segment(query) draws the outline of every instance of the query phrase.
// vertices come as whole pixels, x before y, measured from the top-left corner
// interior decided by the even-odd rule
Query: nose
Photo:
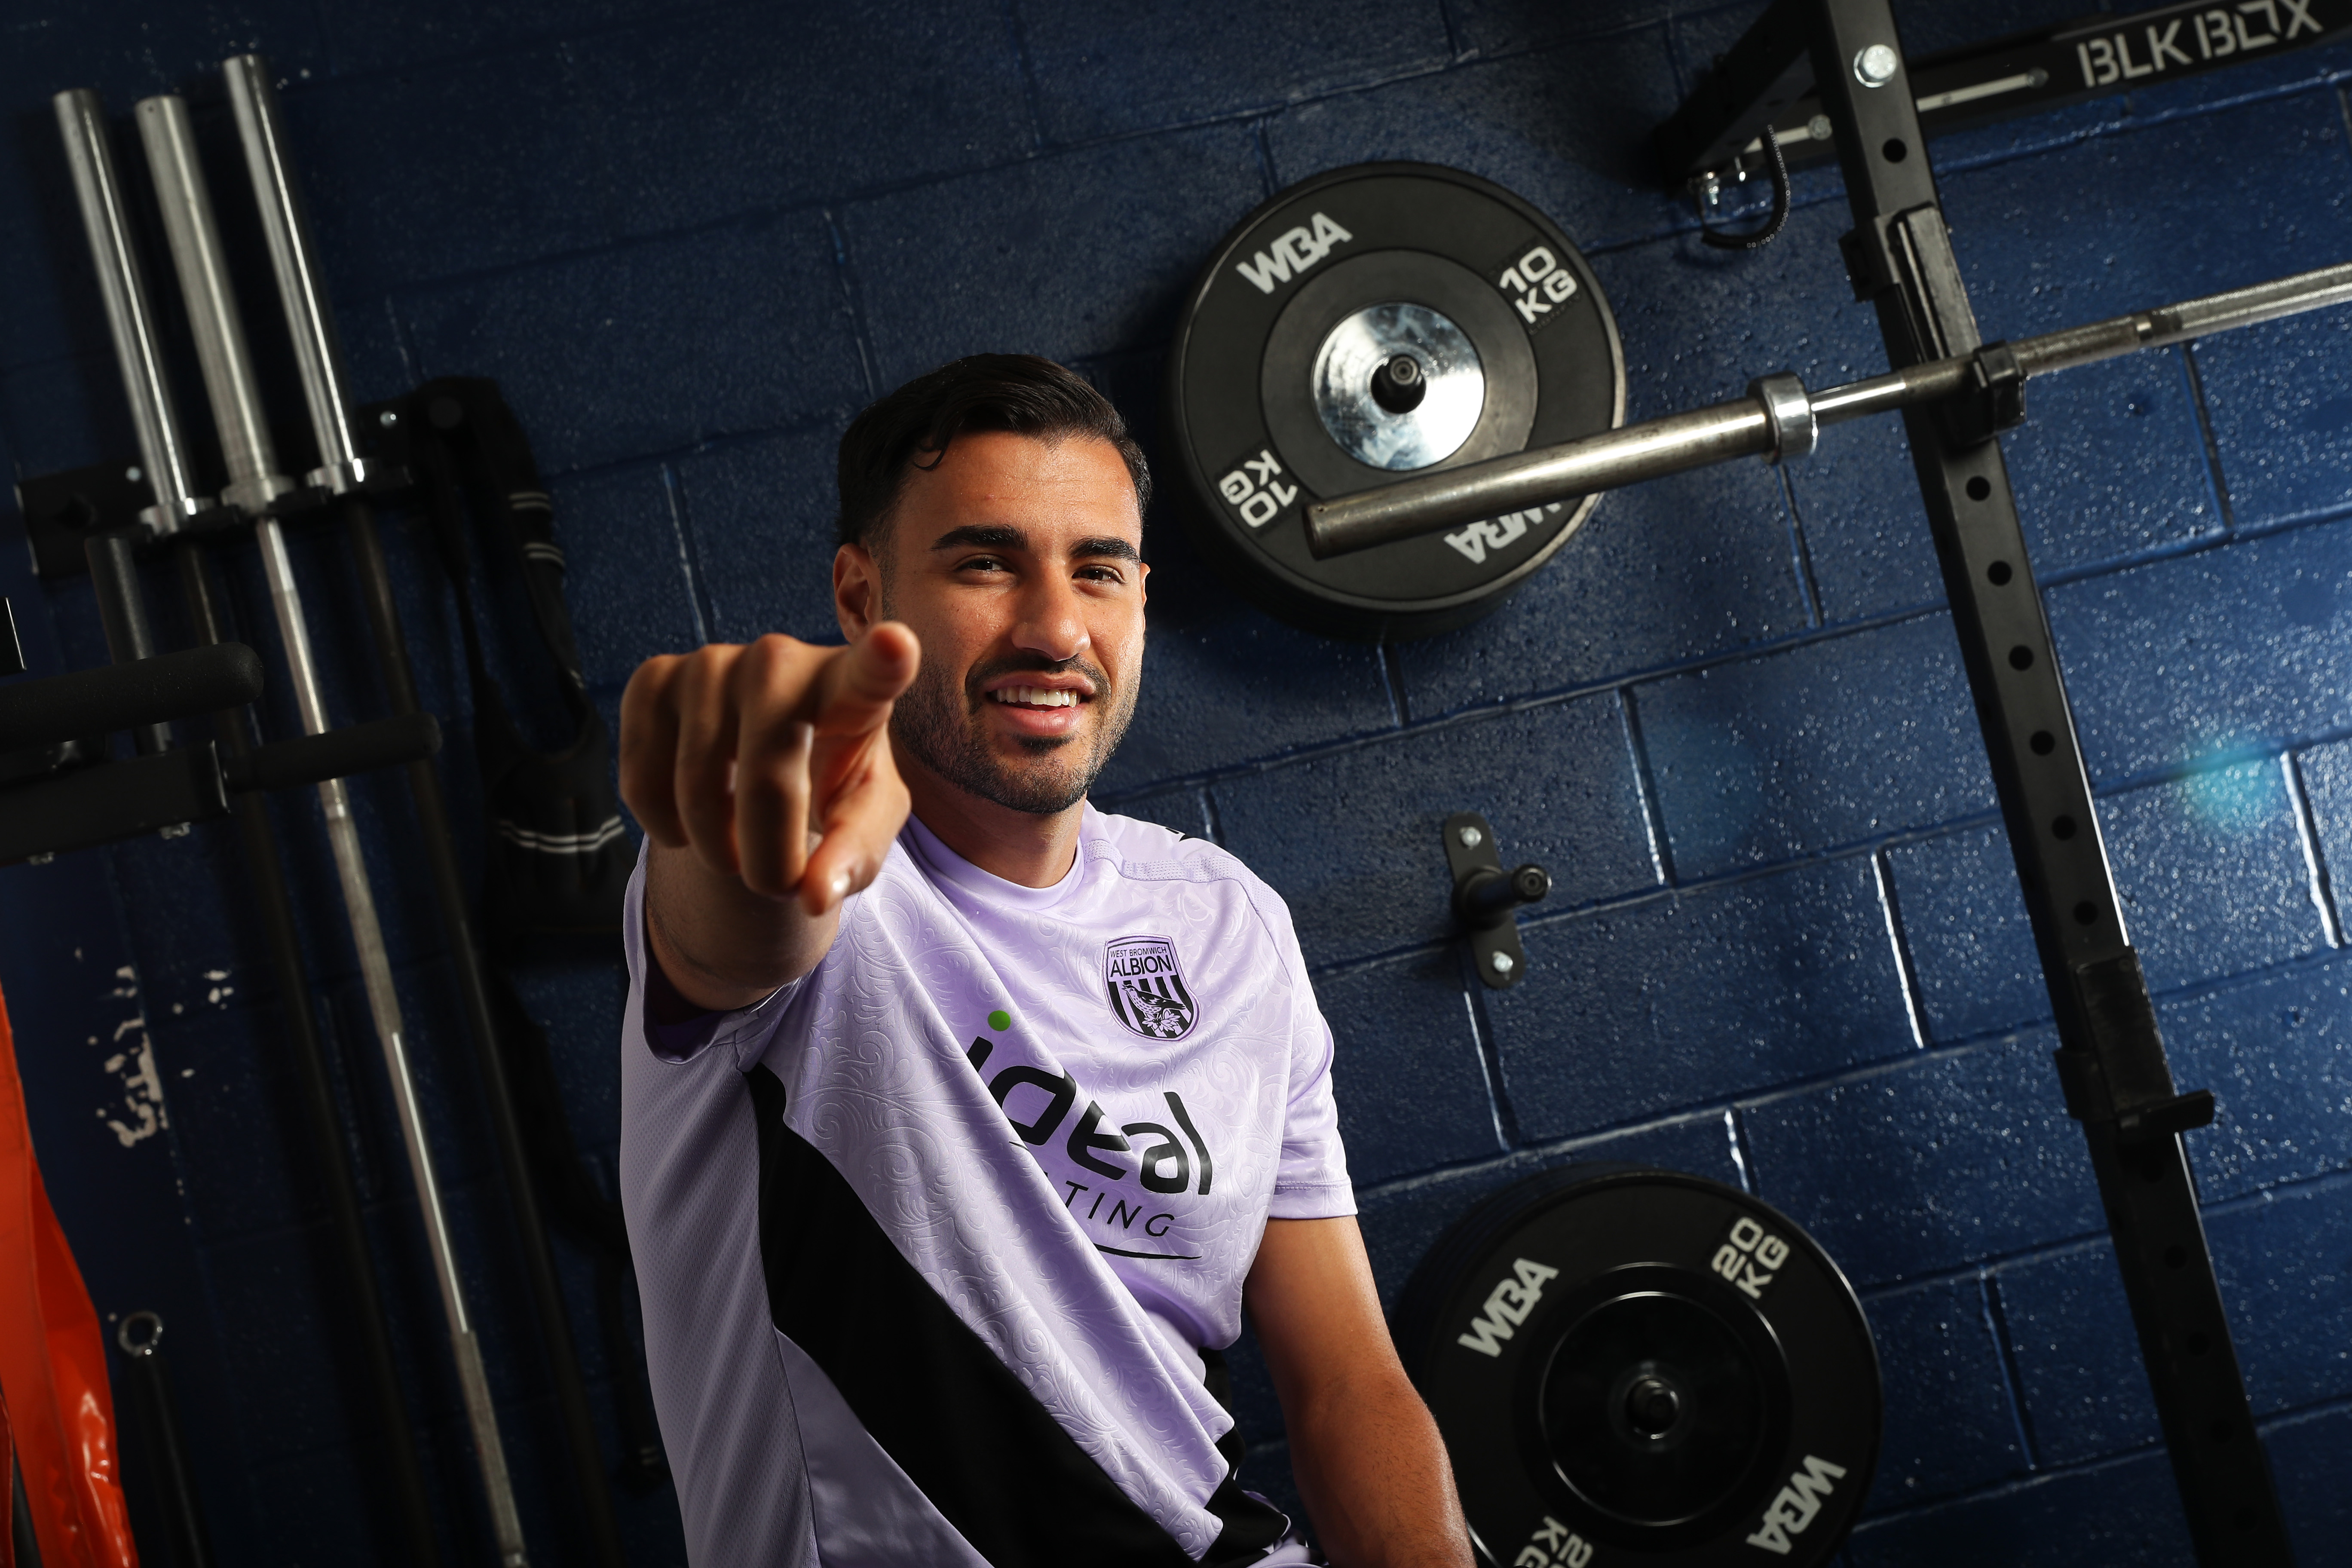
[[[1074,584],[1059,573],[1041,574],[1024,587],[1012,639],[1016,647],[1058,663],[1075,658],[1087,650],[1091,641],[1082,600]]]

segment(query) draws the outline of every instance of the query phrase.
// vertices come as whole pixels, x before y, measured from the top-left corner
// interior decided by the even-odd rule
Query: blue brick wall
[[[1546,574],[1479,625],[1429,641],[1377,649],[1316,640],[1247,610],[1154,518],[1152,635],[1134,734],[1100,784],[1105,805],[1216,838],[1289,899],[1338,1040],[1337,1081],[1374,1267],[1391,1300],[1431,1240],[1480,1194],[1577,1160],[1629,1159],[1741,1182],[1808,1225],[1865,1294],[1886,1367],[1887,1449],[1853,1563],[2178,1563],[2189,1559],[2077,1129],[2063,1114],[2046,1001],[1900,437],[1890,422],[1832,433],[1817,458],[1782,474],[1753,465],[1701,472],[1608,498]],[[0,21],[0,458],[20,477],[126,454],[131,447],[46,98],[99,87],[120,119],[134,97],[190,90],[207,135],[223,129],[214,62],[265,49],[287,77],[286,101],[359,392],[384,395],[442,373],[498,377],[547,469],[572,563],[571,591],[600,705],[646,655],[773,629],[826,637],[833,444],[868,398],[943,357],[1027,348],[1077,363],[1156,436],[1158,381],[1181,294],[1213,241],[1283,184],[1373,158],[1454,163],[1521,192],[1587,249],[1622,328],[1635,417],[1731,395],[1783,366],[1818,384],[1884,363],[1833,241],[1847,224],[1831,171],[1800,175],[1797,210],[1775,246],[1727,258],[1698,246],[1688,209],[1649,177],[1645,135],[1757,8],[1699,0],[1356,0],[1273,11],[1229,1],[890,0],[796,9],[682,0],[220,0],[205,6],[26,0]],[[2037,383],[2032,422],[2007,438],[2126,912],[2184,1084],[2211,1086],[2220,1120],[2189,1142],[2254,1402],[2305,1562],[2344,1562],[2352,1462],[2352,317],[2306,317]],[[183,1401],[223,1559],[373,1561],[393,1537],[373,1507],[308,1140],[276,1010],[306,1005],[329,1056],[454,1561],[478,1561],[483,1532],[437,1313],[313,807],[274,801],[321,994],[275,995],[221,827],[0,872],[0,970],[16,1022],[35,1131],[101,1312],[156,1306],[173,1321]],[[1955,233],[1987,334],[2013,336],[2352,256],[2351,48],[2311,52],[1946,138],[1935,147]],[[570,1552],[554,1440],[440,938],[399,790],[359,788],[456,1221],[524,1493],[548,1561]],[[1472,984],[1447,935],[1437,823],[1483,811],[1559,889],[1527,929],[1527,983],[1506,994]],[[520,978],[550,1030],[574,1128],[608,1177],[619,1133],[611,1042],[619,989],[608,963],[536,965]],[[387,521],[427,698],[452,737],[447,775],[461,821],[477,812],[453,621],[408,524]],[[380,703],[340,547],[300,541],[332,704],[365,715]],[[34,583],[20,551],[0,550],[35,668],[57,671],[102,657],[82,589]],[[1897,7],[1916,52],[2055,19],[2086,0]],[[1289,1493],[1286,1443],[1262,1368],[1236,1358],[1252,1480]],[[169,1122],[126,1145],[121,1038],[152,1044]],[[667,1491],[621,1501],[634,1561],[681,1561]],[[576,1315],[593,1325],[586,1259],[559,1248]],[[611,1424],[599,1337],[583,1332],[599,1418]],[[257,607],[251,560],[234,561],[241,605]]]

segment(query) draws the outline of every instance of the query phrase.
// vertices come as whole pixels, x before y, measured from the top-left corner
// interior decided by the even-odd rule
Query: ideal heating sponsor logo
[[[1235,270],[1263,294],[1272,295],[1278,285],[1303,275],[1328,257],[1335,247],[1353,240],[1350,232],[1319,211],[1313,216],[1308,226],[1293,226],[1247,259],[1236,262]]]
[[[1032,1062],[1015,1060],[986,1072],[999,1042],[980,1035],[964,1053],[1018,1138],[1036,1151],[1051,1180],[1065,1190],[1065,1209],[1085,1226],[1097,1249],[1118,1256],[1192,1261],[1200,1254],[1171,1249],[1185,1197],[1210,1195],[1216,1176],[1213,1152],[1178,1090],[1163,1091],[1159,1105],[1134,1120],[1119,1121],[1097,1100],[1085,1098],[1072,1075]],[[1011,1029],[1010,1015],[1001,1010],[989,1015],[989,1026],[1002,1034]],[[1072,1177],[1055,1168],[1063,1161],[1084,1175]]]
[[[1510,1340],[1541,1300],[1544,1283],[1559,1276],[1559,1269],[1521,1258],[1512,1264],[1512,1273],[1496,1283],[1486,1298],[1483,1311],[1470,1320],[1468,1331],[1457,1337],[1458,1344],[1487,1356],[1499,1358],[1503,1342]]]

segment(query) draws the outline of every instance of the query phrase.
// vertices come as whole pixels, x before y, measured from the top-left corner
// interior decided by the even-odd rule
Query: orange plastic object
[[[31,1141],[5,1005],[0,1000],[0,1381],[44,1568],[135,1568],[137,1557],[121,1484],[118,1448],[103,1342],[96,1313],[45,1192]]]

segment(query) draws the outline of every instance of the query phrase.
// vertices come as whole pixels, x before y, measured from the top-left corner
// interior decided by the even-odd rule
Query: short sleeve
[[[1350,1216],[1358,1212],[1338,1123],[1331,1078],[1335,1039],[1320,1012],[1287,911],[1272,891],[1261,889],[1256,899],[1274,933],[1292,1004],[1290,1033],[1290,1079],[1280,1160],[1268,1215],[1276,1219],[1312,1219]]]
[[[656,1059],[677,1066],[692,1061],[722,1040],[731,1047],[740,1065],[756,1054],[775,1029],[793,994],[805,981],[794,980],[752,1007],[725,1013],[698,1009],[678,994],[652,955],[645,932],[644,897],[648,849],[643,846],[629,884],[625,908],[624,945],[630,983],[624,1026],[628,1047],[646,1049]]]

